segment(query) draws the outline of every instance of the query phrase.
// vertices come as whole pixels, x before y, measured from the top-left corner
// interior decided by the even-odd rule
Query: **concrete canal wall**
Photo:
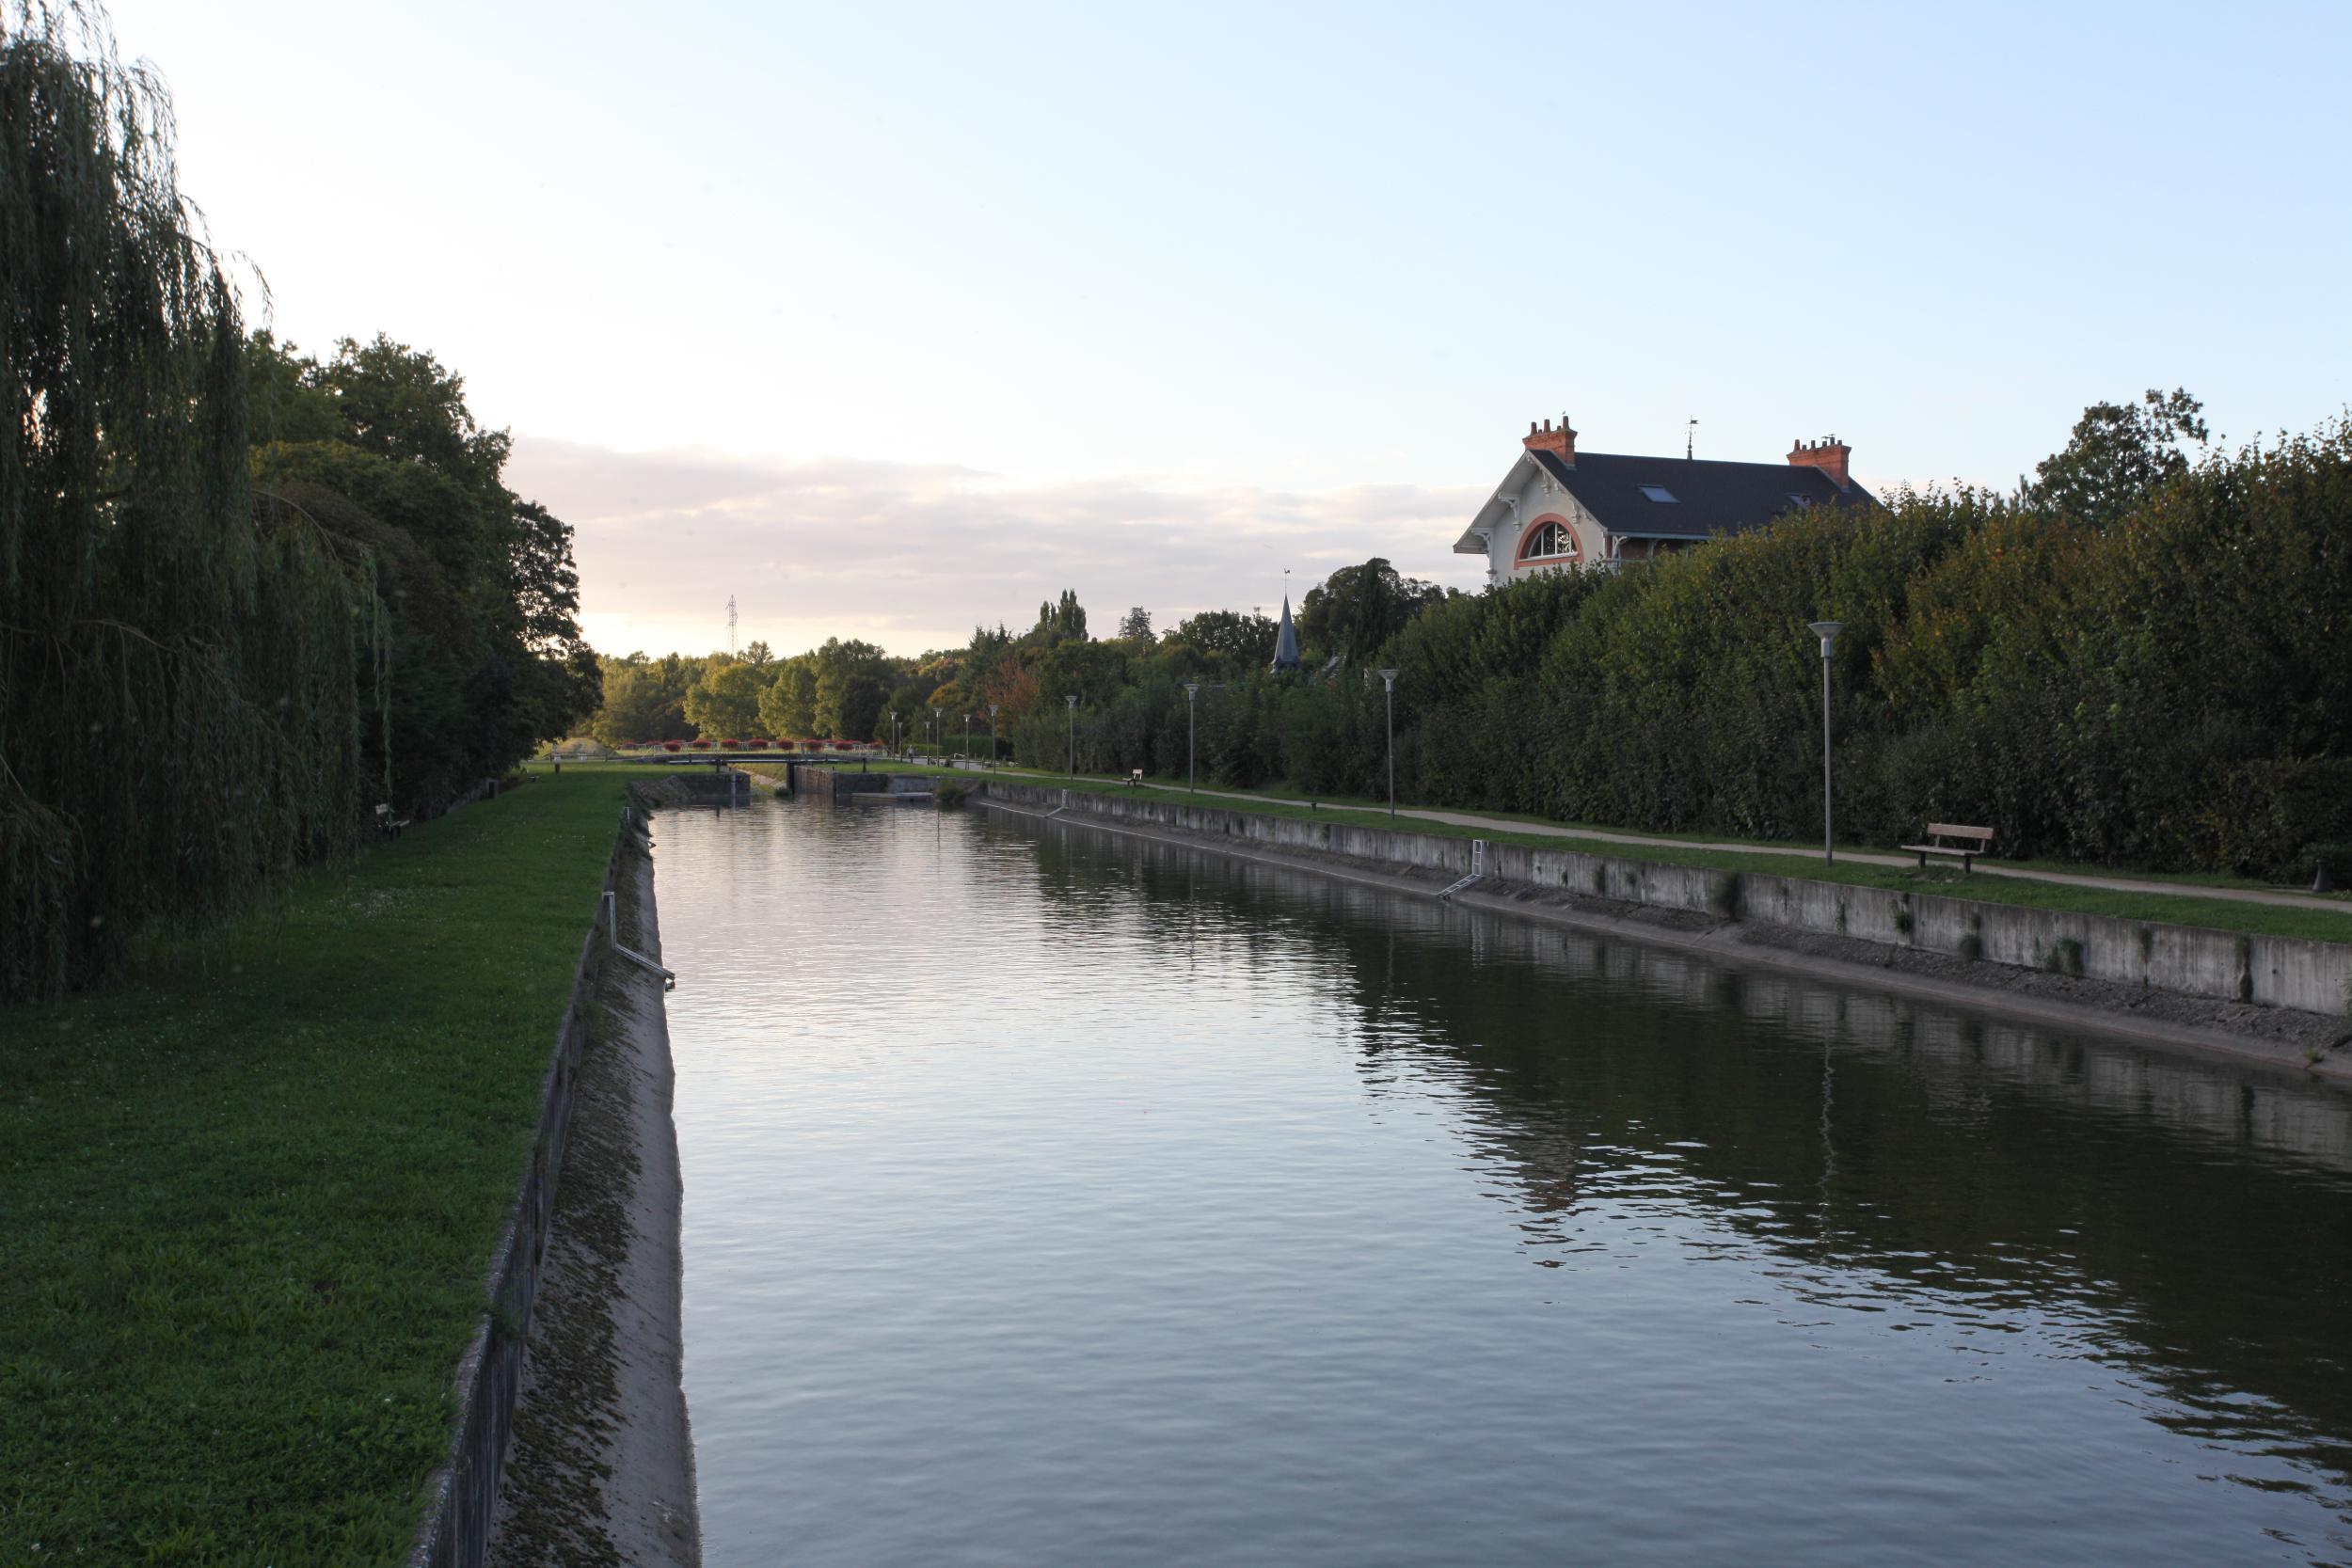
[[[2352,944],[2236,933],[2191,927],[2049,911],[1958,897],[1817,881],[1795,877],[1657,863],[1572,850],[1410,832],[990,780],[984,794],[1009,804],[1359,862],[1451,880],[1470,875],[1479,856],[1483,895],[1557,893],[2010,966],[2190,996],[2341,1017],[2352,1009]]]
[[[672,1108],[674,1078],[661,976],[611,954],[598,967],[595,1019],[576,1078],[567,1153],[540,1265],[541,1275],[491,1535],[486,1568],[533,1568],[556,1563],[625,1562],[635,1568],[693,1568],[701,1560],[693,1447],[682,1383],[681,1168]],[[624,852],[612,911],[619,942],[658,961],[661,954],[652,861],[641,841]]]
[[[2352,1173],[2352,1117],[2344,1100],[2310,1095],[2300,1071],[2292,1077],[2214,1071],[2208,1060],[2185,1061],[2159,1052],[2082,1050],[2073,1031],[2040,1021],[2009,1017],[2001,1005],[1964,1006],[1797,967],[1725,966],[1724,946],[1676,944],[1578,923],[1524,918],[1466,922],[1455,939],[1470,964],[1527,963],[1570,978],[1613,980],[1660,1001],[1692,1008],[1726,1008],[1804,1040],[1900,1060],[1959,1105],[1982,1093],[1988,1080],[2029,1086],[2037,1099],[2089,1108],[2129,1104],[2136,1115],[2184,1131],[2322,1162],[2332,1168]],[[1390,918],[1395,893],[1348,878],[1327,878],[1317,894],[1301,893],[1292,865],[1251,859],[1235,863],[1235,878],[1270,899],[1313,897],[1330,914],[1375,923]],[[2266,1054],[2280,1067],[2301,1068],[2298,1053]]]
[[[637,802],[645,808],[739,801],[747,792],[743,778],[736,769],[698,769],[692,772],[682,772],[631,784],[630,790]]]
[[[787,763],[786,767],[789,784],[796,794],[815,798],[834,798],[866,793],[887,793],[891,791],[894,774],[838,770],[830,767]]]
[[[888,795],[930,798],[938,781],[930,775],[862,771],[834,766],[789,763],[786,781],[796,794],[818,798],[840,798],[860,795]],[[773,774],[755,773],[755,778],[771,778]]]
[[[582,947],[543,1083],[533,1144],[487,1276],[483,1308],[455,1376],[453,1435],[447,1459],[428,1481],[426,1510],[403,1568],[475,1568],[500,1560],[514,1439],[525,1398],[527,1365],[537,1357],[546,1325],[539,1309],[552,1253],[560,1251],[559,1194],[573,1136],[594,1014],[612,1006],[612,990],[634,981],[643,994],[646,977],[611,957],[619,897],[626,895],[642,906],[636,918],[656,943],[646,807],[718,799],[734,781],[684,776],[632,784]],[[591,1465],[550,1477],[560,1459],[524,1479],[561,1485],[571,1513],[584,1517],[583,1495],[608,1506],[659,1491],[668,1508],[659,1544],[624,1560],[655,1567],[699,1562],[691,1454],[675,1357],[657,1362],[642,1356],[634,1380],[618,1367],[625,1403],[617,1426],[624,1433],[645,1430],[631,1473],[620,1485],[600,1487]],[[637,1306],[676,1338],[675,1266],[679,1239],[675,1201],[665,1215],[659,1206],[632,1212],[644,1251],[672,1263],[667,1291],[640,1289]],[[650,1030],[665,1073],[669,1057],[658,980],[650,992]],[[664,1081],[659,1127],[672,1171],[677,1163]],[[649,1132],[640,1165],[660,1169]],[[652,1064],[648,1054],[631,1080],[646,1077]]]
[[[592,995],[606,955],[606,899],[615,889],[625,849],[633,832],[634,808],[625,808],[594,916],[587,930],[541,1090],[541,1107],[532,1145],[503,1234],[494,1251],[483,1307],[455,1379],[455,1417],[449,1458],[429,1481],[427,1510],[405,1562],[407,1568],[471,1568],[485,1561],[532,1321],[573,1111],[575,1085],[588,1032]]]

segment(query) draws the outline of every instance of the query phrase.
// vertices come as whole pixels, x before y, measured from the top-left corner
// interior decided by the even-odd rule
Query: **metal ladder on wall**
[[[1470,872],[1439,892],[1436,896],[1440,900],[1447,899],[1483,879],[1486,874],[1486,841],[1471,840],[1471,863]]]

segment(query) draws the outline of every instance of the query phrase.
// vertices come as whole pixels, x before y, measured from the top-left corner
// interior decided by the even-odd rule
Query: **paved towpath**
[[[2004,866],[1979,861],[1972,874],[2119,892],[2326,910],[2352,918],[2352,901],[2287,890],[2234,888],[2137,879],[2126,877],[2065,873]],[[1731,853],[1772,855],[1808,861],[1818,857],[1818,849],[1727,841],[1693,841],[1523,820],[1432,808],[1399,807],[1396,816],[1509,833],[1606,843]],[[1248,803],[1305,806],[1323,803],[1303,799],[1200,788],[1199,796]],[[1917,863],[1914,855],[1843,850],[1840,859],[1856,863],[1909,868]],[[1001,768],[995,771],[1051,783],[1060,775]],[[1378,806],[1344,805],[1334,809],[1378,812]],[[1163,791],[1179,787],[1154,782],[1149,786]],[[1094,783],[1118,782],[1089,775]]]

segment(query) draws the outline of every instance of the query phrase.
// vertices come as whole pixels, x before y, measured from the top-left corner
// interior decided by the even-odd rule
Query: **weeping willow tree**
[[[42,997],[103,977],[141,926],[204,924],[243,905],[303,863],[352,846],[382,787],[362,776],[383,749],[363,744],[365,715],[379,712],[385,630],[365,562],[293,505],[256,506],[248,473],[244,332],[234,291],[175,183],[170,101],[147,70],[119,63],[103,15],[81,5],[0,0],[0,354],[18,417],[0,451],[0,999]]]

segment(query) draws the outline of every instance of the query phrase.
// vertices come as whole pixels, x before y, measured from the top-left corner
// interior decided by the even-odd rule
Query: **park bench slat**
[[[1957,857],[1962,860],[1964,874],[1972,869],[1973,858],[1987,853],[1995,835],[1994,830],[1987,827],[1931,822],[1927,825],[1926,835],[1932,843],[1900,845],[1904,851],[1917,854],[1920,868],[1924,870],[1930,854]],[[1964,844],[1950,843],[1947,840],[1966,840]]]

